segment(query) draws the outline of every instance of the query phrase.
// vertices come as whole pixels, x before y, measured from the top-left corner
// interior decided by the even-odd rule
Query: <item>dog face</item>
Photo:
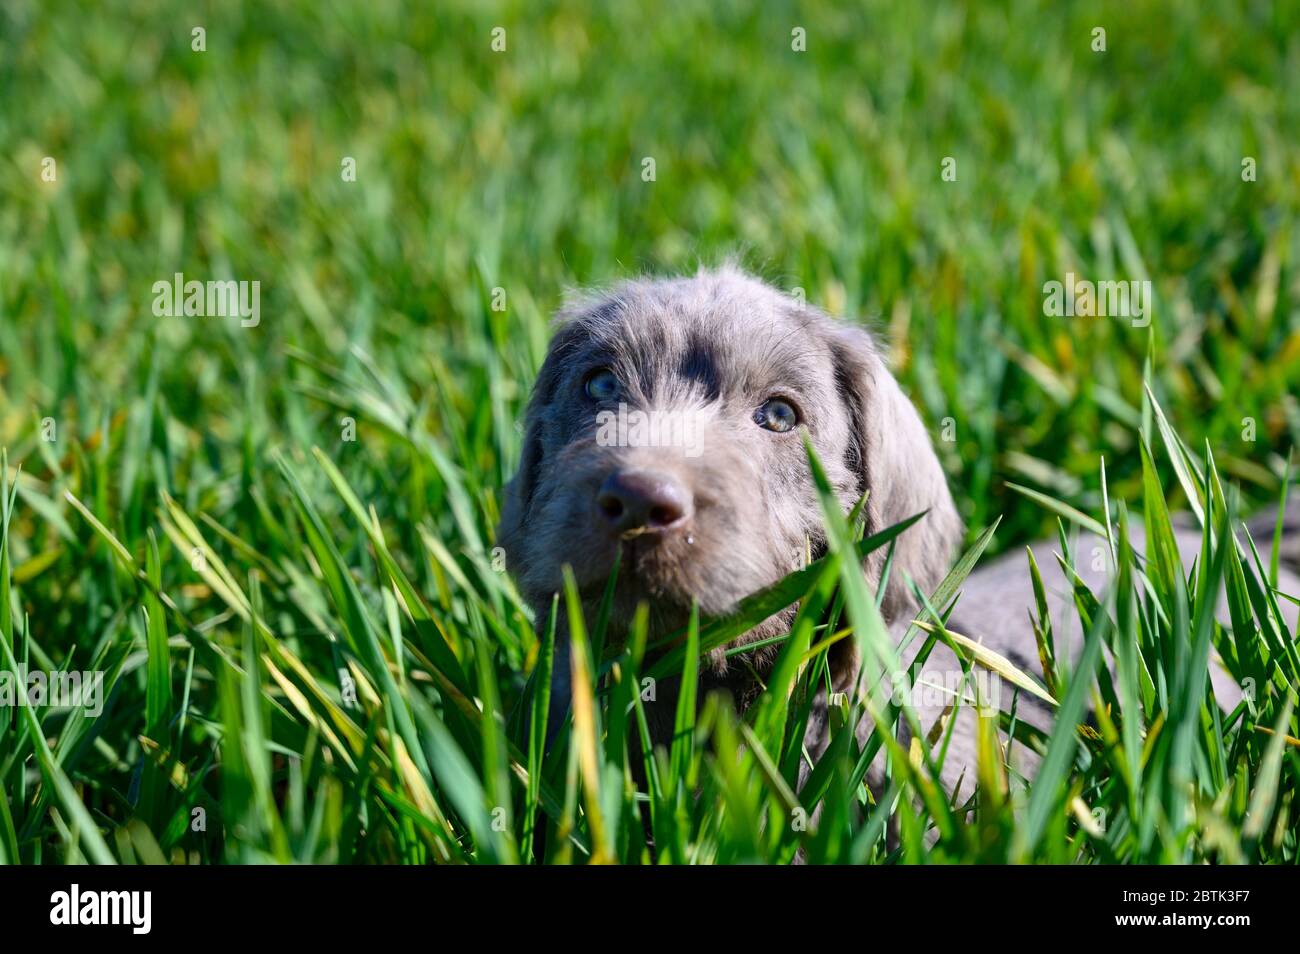
[[[662,633],[684,624],[693,598],[706,616],[727,613],[743,597],[776,581],[824,549],[824,530],[801,435],[805,429],[846,512],[868,490],[868,533],[925,510],[930,513],[900,537],[883,608],[888,619],[907,606],[902,570],[928,592],[941,578],[962,529],[921,420],[883,365],[867,332],[839,323],[730,267],[685,279],[631,282],[563,309],[528,411],[521,465],[507,490],[498,537],[522,592],[539,613],[562,586],[562,566],[571,565],[585,603],[598,602],[616,557],[621,555],[611,630],[617,633],[639,601],[649,602],[653,630]],[[877,580],[883,553],[869,561],[868,576]],[[783,621],[775,618],[767,628],[779,633]],[[710,663],[726,666],[721,650]]]

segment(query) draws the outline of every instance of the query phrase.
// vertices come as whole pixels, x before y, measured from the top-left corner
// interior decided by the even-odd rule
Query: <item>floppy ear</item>
[[[496,530],[496,542],[507,552],[507,566],[512,566],[519,548],[518,544],[542,460],[540,429],[536,414],[531,409],[526,416],[523,447],[519,467],[512,479],[505,486],[500,520]]]
[[[522,548],[520,544],[543,465],[555,394],[565,363],[570,359],[583,334],[580,326],[567,312],[561,311],[556,320],[559,324],[537,377],[525,416],[523,444],[519,466],[514,476],[505,487],[500,521],[496,531],[496,543],[506,550],[507,564],[518,580]]]
[[[830,349],[835,362],[838,389],[852,419],[847,465],[859,476],[859,492],[868,491],[866,534],[878,532],[925,510],[925,516],[896,539],[894,556],[881,609],[887,624],[915,611],[915,601],[905,580],[910,577],[928,596],[949,570],[951,558],[963,535],[963,527],[949,491],[944,474],[920,416],[883,363],[872,337],[865,330],[837,324],[830,333]],[[872,584],[878,584],[888,547],[869,555],[865,565]]]

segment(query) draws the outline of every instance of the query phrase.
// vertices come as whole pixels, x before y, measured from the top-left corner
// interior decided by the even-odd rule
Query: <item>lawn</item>
[[[0,8],[0,518],[0,671],[100,672],[103,706],[0,706],[0,862],[790,862],[1076,862],[1297,861],[1300,857],[1300,656],[1269,585],[1272,540],[1227,536],[1224,523],[1282,498],[1300,426],[1300,7],[1290,3],[765,3],[552,4],[7,0]],[[554,625],[530,618],[493,550],[502,486],[518,461],[522,410],[565,288],[688,270],[729,257],[833,313],[872,322],[930,428],[981,560],[1083,520],[1109,528],[1122,575],[1114,592],[1076,594],[1090,642],[1083,663],[1030,674],[1056,691],[1062,717],[1050,738],[1002,721],[1048,754],[1035,782],[1007,773],[991,733],[973,803],[954,807],[933,784],[934,765],[877,732],[892,764],[889,795],[875,804],[861,783],[867,753],[843,730],[806,788],[794,791],[807,702],[821,675],[827,636],[871,640],[874,600],[846,565],[854,528],[842,525],[831,554],[776,594],[803,607],[764,699],[743,721],[713,696],[680,711],[673,750],[639,767],[640,675],[687,671],[729,624],[704,619],[668,657],[646,657],[643,642],[606,647],[598,619],[579,640],[591,691],[572,733],[547,753],[538,739]],[[1067,278],[1151,281],[1151,321],[1046,315],[1044,285]],[[183,280],[257,282],[257,322],[157,308],[156,284]],[[1200,508],[1213,532],[1195,569],[1162,550],[1137,561],[1123,541],[1128,522],[1163,540],[1168,512]],[[1201,677],[1212,649],[1254,690],[1234,711],[1221,713]],[[933,601],[941,612],[959,589],[963,565]],[[1212,618],[1222,588],[1231,621]]]

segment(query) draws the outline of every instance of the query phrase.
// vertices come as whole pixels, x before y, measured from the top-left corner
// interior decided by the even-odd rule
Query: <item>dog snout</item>
[[[610,474],[603,482],[596,496],[597,517],[611,530],[620,535],[635,533],[663,533],[679,528],[687,522],[693,511],[692,493],[678,480],[661,472],[621,470]]]

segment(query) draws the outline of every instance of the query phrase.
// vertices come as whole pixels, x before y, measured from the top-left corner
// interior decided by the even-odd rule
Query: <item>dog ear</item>
[[[505,486],[500,518],[496,531],[496,542],[507,553],[507,565],[512,565],[518,551],[519,538],[530,503],[542,459],[540,428],[536,414],[530,409],[525,418],[524,440],[519,467],[512,479]]]
[[[568,310],[562,310],[555,319],[557,328],[537,377],[524,419],[524,434],[520,462],[515,474],[505,487],[500,519],[496,533],[497,544],[506,550],[508,564],[518,579],[518,560],[521,552],[520,537],[525,526],[545,457],[547,434],[551,428],[556,392],[566,364],[573,356],[585,334],[581,325]]]
[[[866,534],[876,533],[924,510],[926,515],[895,539],[895,552],[881,608],[887,624],[917,609],[906,580],[909,576],[927,596],[941,582],[964,532],[931,440],[916,409],[885,366],[873,338],[863,329],[836,323],[829,334],[829,346],[835,362],[837,387],[850,415],[850,435],[847,465],[858,476],[859,492],[868,491]],[[878,585],[887,554],[887,547],[868,555],[866,568],[873,585]]]

